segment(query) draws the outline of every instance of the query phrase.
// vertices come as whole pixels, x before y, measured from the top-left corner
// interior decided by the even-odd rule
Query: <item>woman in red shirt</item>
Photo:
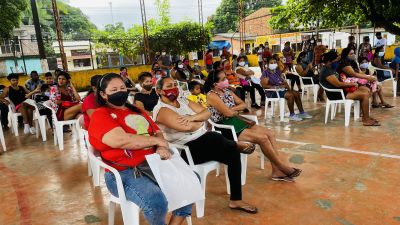
[[[97,100],[100,106],[93,114],[89,126],[89,140],[95,149],[99,151],[103,161],[118,170],[119,170],[127,199],[138,205],[144,213],[146,220],[153,225],[166,225],[165,218],[168,210],[166,197],[162,192],[159,186],[153,181],[152,176],[148,176],[141,172],[147,165],[144,155],[158,153],[162,159],[169,159],[171,155],[168,148],[168,144],[159,128],[145,112],[132,105],[127,103],[128,93],[127,89],[121,77],[117,74],[110,73],[103,76],[98,85],[97,92]],[[188,205],[174,211],[169,224],[181,224],[186,216],[190,216],[192,206]],[[105,181],[109,190],[114,196],[118,196],[115,177],[111,172],[105,172]]]
[[[91,88],[88,93],[86,97],[84,99],[82,105],[82,113],[84,117],[84,128],[87,129],[88,129],[90,121],[90,119],[94,111],[99,107],[97,103],[96,98],[97,87],[96,87],[98,83],[102,77],[101,75],[96,75],[92,77],[90,82],[91,84]]]

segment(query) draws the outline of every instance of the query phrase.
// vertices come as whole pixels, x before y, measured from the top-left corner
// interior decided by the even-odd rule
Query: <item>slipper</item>
[[[255,206],[253,210],[251,210],[245,207],[228,207],[233,210],[237,210],[252,214],[256,214],[258,211],[258,210]]]
[[[380,106],[383,108],[392,108],[395,107],[389,104],[384,104]]]
[[[246,148],[242,149],[238,148],[238,150],[240,153],[247,154],[251,154],[255,151],[256,147],[256,145],[251,143],[248,143]]]
[[[301,169],[293,168],[294,170],[291,174],[287,175],[287,177],[292,178],[292,179],[296,177],[300,176],[300,175],[302,171]]]
[[[278,177],[272,177],[271,179],[274,181],[279,181],[290,182],[294,182],[294,179],[293,179],[288,176],[282,176]]]
[[[374,108],[378,108],[383,106],[380,104],[372,104],[371,107]]]
[[[380,126],[380,123],[378,121],[374,120],[373,123],[363,123],[363,126]]]

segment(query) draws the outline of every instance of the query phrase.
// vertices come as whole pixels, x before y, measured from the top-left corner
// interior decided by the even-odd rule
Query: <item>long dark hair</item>
[[[107,101],[103,99],[103,98],[100,93],[103,92],[105,93],[105,89],[106,89],[110,81],[114,79],[120,79],[123,83],[123,80],[121,76],[115,73],[107,73],[106,75],[105,73],[97,84],[97,90],[96,97],[97,103],[101,106],[105,107],[107,105]],[[125,102],[125,107],[126,107],[130,110],[137,113],[142,114],[142,111],[135,106],[127,102],[126,104]]]
[[[93,87],[97,87],[98,82],[101,80],[102,76],[100,75],[93,75],[95,76],[91,77],[90,84],[91,87],[90,88],[86,96],[87,96],[94,92]]]
[[[216,69],[218,70],[213,70],[209,72],[207,79],[204,85],[204,91],[207,93],[212,90],[212,89],[219,80],[218,74],[224,71],[220,70]]]

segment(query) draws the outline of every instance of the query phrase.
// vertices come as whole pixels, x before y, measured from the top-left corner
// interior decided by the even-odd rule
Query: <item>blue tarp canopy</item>
[[[222,50],[225,46],[228,50],[231,46],[231,43],[230,43],[227,41],[221,40],[223,41],[214,41],[210,42],[210,44],[208,46],[209,49],[215,49]]]

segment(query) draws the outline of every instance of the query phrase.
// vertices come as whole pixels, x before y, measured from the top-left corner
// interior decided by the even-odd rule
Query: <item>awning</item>
[[[215,49],[222,50],[225,46],[228,50],[231,46],[231,43],[227,41],[223,40],[224,41],[214,41],[210,42],[210,44],[208,46],[209,49]]]

